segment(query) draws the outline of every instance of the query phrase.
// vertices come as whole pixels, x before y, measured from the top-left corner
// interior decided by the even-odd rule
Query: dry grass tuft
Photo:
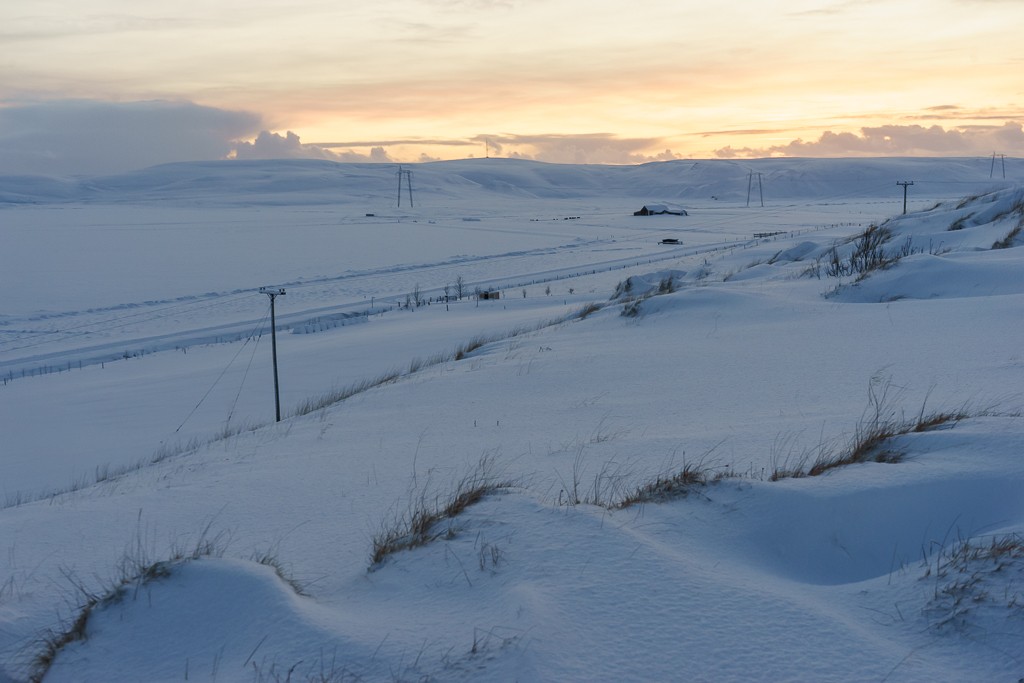
[[[666,501],[674,498],[685,497],[697,490],[705,487],[710,482],[724,478],[722,471],[716,474],[712,473],[710,468],[703,465],[690,463],[685,465],[679,472],[669,475],[660,475],[653,480],[640,485],[619,500],[613,507],[621,509],[640,504]]]
[[[1018,577],[1024,574],[1024,538],[1018,533],[993,537],[988,543],[960,542],[951,550],[944,550],[928,561],[923,578],[933,577],[935,581],[933,596],[924,611],[932,621],[932,627],[940,629],[947,627],[963,630],[970,626],[972,614],[980,610],[993,610],[1000,618],[1024,616],[1024,591]]]
[[[775,467],[769,479],[775,481],[786,478],[799,478],[809,476],[818,476],[836,468],[865,462],[898,463],[904,458],[905,453],[890,447],[890,441],[895,437],[911,433],[918,433],[959,422],[975,415],[984,415],[986,411],[972,413],[965,408],[954,411],[943,411],[926,414],[924,404],[915,418],[907,419],[897,413],[891,380],[882,381],[875,377],[869,385],[868,406],[856,426],[853,437],[845,447],[837,452],[822,446],[809,466],[810,456],[806,452],[792,464],[788,463]]]
[[[305,588],[286,568],[280,559],[277,543],[264,552],[255,552],[250,556],[251,561],[272,568],[279,579],[286,584],[298,595],[308,597],[309,595]]]
[[[367,391],[397,381],[402,374],[397,370],[388,370],[375,378],[361,380],[341,389],[336,389],[317,397],[311,397],[302,402],[293,412],[291,416],[301,416],[309,414],[343,401],[356,395]]]
[[[1009,232],[1004,238],[993,243],[992,249],[1004,249],[1012,247],[1024,228],[1024,219],[1018,225]]]
[[[602,305],[595,302],[592,302],[581,308],[576,314],[576,319],[583,320],[592,314],[602,309]]]
[[[441,522],[454,519],[468,508],[490,494],[515,487],[516,483],[511,480],[499,478],[493,474],[494,463],[490,456],[484,456],[474,470],[461,478],[448,495],[436,494],[431,498],[425,491],[418,496],[406,512],[389,522],[385,522],[379,532],[373,537],[370,570],[375,569],[391,555],[401,551],[423,546],[440,537],[452,537],[456,533],[453,526],[442,528]]]
[[[140,532],[126,551],[118,565],[116,578],[98,589],[91,587],[69,570],[60,570],[77,597],[73,611],[75,616],[55,629],[48,629],[40,635],[40,650],[30,662],[29,680],[33,683],[41,683],[58,655],[69,644],[87,639],[89,618],[95,609],[118,603],[130,594],[135,597],[141,588],[153,582],[170,576],[175,565],[205,557],[220,557],[227,546],[227,537],[222,533],[210,536],[212,522],[204,528],[193,545],[177,545],[173,547],[169,559],[158,561],[151,560]]]
[[[453,355],[453,359],[457,361],[462,360],[474,351],[493,341],[497,341],[498,337],[494,337],[479,335],[457,347]]]

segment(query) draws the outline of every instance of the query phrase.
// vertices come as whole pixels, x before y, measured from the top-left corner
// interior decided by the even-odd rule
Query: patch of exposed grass
[[[620,314],[624,317],[637,318],[643,314],[642,303],[651,297],[673,293],[679,290],[679,282],[674,274],[668,274],[660,279],[657,289],[638,295],[630,296],[634,288],[632,278],[619,282],[611,300],[620,300],[623,304],[623,308]]]
[[[496,341],[501,338],[492,336],[478,335],[465,342],[457,347],[453,355],[453,359],[457,361],[462,360],[468,356],[472,352],[477,350],[487,344]]]
[[[923,579],[935,578],[934,594],[923,612],[932,620],[932,627],[940,629],[947,627],[962,630],[968,627],[973,613],[983,609],[994,609],[1002,619],[1011,616],[1024,617],[1024,583],[1020,580],[1024,573],[1024,538],[1017,533],[992,537],[987,544],[968,541],[957,544],[950,550],[937,553],[933,560],[928,560]]]
[[[592,314],[602,309],[602,305],[595,302],[591,302],[580,309],[576,314],[576,319],[583,320]]]
[[[558,493],[557,506],[591,505],[611,510],[619,510],[646,503],[663,502],[695,493],[710,484],[735,476],[731,468],[709,464],[709,458],[714,449],[710,449],[697,461],[684,463],[680,469],[670,468],[652,477],[638,477],[633,464],[612,459],[604,462],[592,478],[588,478],[585,454],[588,447],[601,441],[592,439],[588,441],[577,440],[573,446],[568,445],[556,452],[574,452],[571,474],[564,477],[560,475],[561,487]]]
[[[671,273],[660,279],[657,294],[664,294],[676,292],[678,288],[675,278]]]
[[[449,360],[459,361],[465,359],[470,354],[488,344],[518,337],[524,334],[540,330],[560,323],[573,317],[573,314],[564,318],[542,322],[536,325],[520,327],[501,333],[487,335],[480,334],[457,346],[450,356],[445,357],[444,361]]]
[[[280,558],[278,546],[276,544],[264,552],[255,552],[250,556],[251,561],[271,568],[282,582],[289,586],[297,595],[309,597],[304,585],[297,580],[287,569]]]
[[[362,676],[336,660],[336,653],[329,662],[323,658],[310,662],[301,660],[289,666],[279,666],[275,661],[268,665],[249,660],[247,664],[252,668],[252,683],[359,683],[366,679]],[[406,680],[395,675],[393,680]]]
[[[955,220],[951,223],[947,230],[950,231],[955,231],[962,230],[965,226],[966,222],[975,214],[972,212],[961,216]]]
[[[685,497],[705,487],[711,482],[718,481],[729,476],[729,469],[715,471],[711,468],[702,464],[688,463],[680,470],[672,474],[660,475],[652,480],[639,485],[616,502],[612,507],[620,509],[642,504],[661,502],[681,497]]]
[[[1016,215],[1024,216],[1024,193],[1019,193],[1018,195],[1010,207],[992,217],[992,221],[995,222],[1003,219],[1009,216]]]
[[[876,378],[869,384],[868,405],[857,424],[852,438],[845,447],[837,451],[819,445],[817,456],[810,463],[810,454],[805,452],[793,463],[786,463],[775,467],[769,479],[775,481],[786,478],[796,478],[820,475],[837,468],[865,462],[896,463],[901,461],[906,454],[889,446],[894,437],[911,433],[922,432],[959,422],[984,412],[972,413],[965,407],[958,410],[926,413],[924,403],[916,417],[906,418],[896,409],[891,380],[883,382]]]
[[[634,282],[631,276],[626,279],[618,282],[611,298],[614,300],[631,296],[634,288]]]
[[[885,226],[871,225],[861,234],[851,239],[853,248],[847,258],[840,256],[838,246],[833,246],[826,257],[826,274],[831,277],[842,277],[855,275],[862,279],[872,272],[890,267],[903,257],[912,253],[908,243],[898,250],[887,253],[885,246],[893,237],[893,231]]]
[[[70,622],[56,630],[46,630],[41,637],[44,643],[44,648],[33,660],[29,678],[30,683],[41,683],[56,657],[62,649],[74,642],[86,640],[86,628],[89,616],[92,610],[98,603],[85,603],[76,617]]]
[[[820,281],[822,269],[822,260],[820,256],[806,266],[804,270],[800,273],[800,277],[814,277]]]
[[[634,476],[630,466],[614,461],[606,461],[595,475],[589,488],[584,484],[584,474],[586,470],[585,452],[593,442],[577,441],[574,446],[563,448],[564,451],[575,450],[572,466],[571,478],[567,480],[559,475],[562,485],[557,502],[559,506],[593,505],[613,510]]]
[[[425,490],[419,495],[404,513],[385,523],[373,538],[370,567],[371,571],[381,565],[389,556],[401,551],[423,546],[440,537],[452,537],[456,534],[453,526],[443,527],[442,522],[454,519],[469,507],[479,502],[488,495],[517,486],[514,481],[497,477],[493,472],[494,464],[491,456],[484,456],[473,471],[462,477],[447,494],[430,494]]]
[[[1004,238],[993,243],[992,249],[1004,249],[1012,247],[1024,228],[1024,220],[1021,220],[1016,227],[1011,230]]]
[[[642,312],[641,304],[646,299],[642,298],[634,298],[626,301],[620,314],[622,317],[636,318],[640,316]]]
[[[87,488],[95,485],[114,481],[146,467],[180,455],[198,450],[202,445],[246,431],[258,429],[259,425],[245,423],[244,427],[235,429],[226,437],[227,428],[206,440],[194,437],[184,441],[163,444],[150,457],[126,464],[113,466],[109,464],[96,465],[92,474],[84,474],[65,486],[47,490],[43,492],[32,494],[19,491],[6,495],[0,509],[15,507],[46,499],[52,500]]]
[[[965,197],[956,205],[956,209],[961,209],[978,200],[982,197],[990,195],[992,193],[979,193],[977,194],[969,195]]]
[[[77,598],[73,608],[74,616],[53,629],[48,629],[40,635],[39,650],[30,663],[29,680],[33,683],[41,683],[58,655],[67,645],[88,639],[88,619],[96,609],[118,603],[130,594],[134,597],[142,587],[171,575],[174,566],[203,557],[220,557],[228,544],[225,534],[210,535],[211,525],[207,524],[193,545],[177,545],[173,548],[168,559],[158,561],[152,560],[140,533],[123,555],[117,567],[116,578],[97,589],[92,587],[69,570],[61,568],[61,573],[71,586]]]
[[[343,388],[333,390],[317,397],[308,398],[297,406],[291,416],[300,416],[308,414],[346,400],[351,397],[377,387],[397,381],[402,376],[399,371],[394,369],[385,372],[374,378],[360,380]]]

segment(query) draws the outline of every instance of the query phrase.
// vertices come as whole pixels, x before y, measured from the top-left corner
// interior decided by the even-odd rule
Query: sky
[[[117,0],[6,0],[0,6],[0,173],[113,173],[164,162],[232,158],[309,157],[351,161],[407,162],[488,156],[529,158],[560,163],[634,163],[677,158],[745,158],[771,156],[1024,156],[1024,0],[804,0],[715,3],[686,0],[373,0],[179,0],[173,4]]]

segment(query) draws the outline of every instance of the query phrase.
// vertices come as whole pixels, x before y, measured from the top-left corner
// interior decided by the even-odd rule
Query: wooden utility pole
[[[914,181],[897,181],[896,184],[902,186],[904,191],[903,214],[905,215],[907,212],[907,187],[913,185],[914,185]]]
[[[270,299],[272,351],[276,418],[277,423],[281,421],[281,415],[279,393],[278,362],[277,358],[276,333],[275,298],[287,294],[283,288],[272,289],[265,287],[261,287],[260,292],[266,294]]]

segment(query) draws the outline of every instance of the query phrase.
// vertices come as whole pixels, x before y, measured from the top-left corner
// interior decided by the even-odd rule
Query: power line
[[[215,380],[177,428],[175,429],[175,433],[179,432],[182,428],[205,401],[230,368],[252,338],[262,326],[266,319],[266,314],[263,318],[253,330],[242,345],[236,352]]]
[[[254,360],[257,349],[262,336],[262,328],[255,344],[246,367],[237,393],[233,402],[227,419],[225,423],[226,427],[229,425],[238,403],[248,375]],[[260,329],[262,325],[266,319],[266,315],[260,323]]]

